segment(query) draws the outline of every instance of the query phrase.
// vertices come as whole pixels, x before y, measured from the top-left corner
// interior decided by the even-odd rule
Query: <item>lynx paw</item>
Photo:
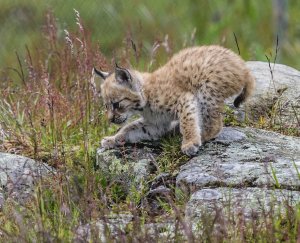
[[[110,149],[116,147],[115,137],[113,136],[109,136],[111,137],[104,137],[101,141],[101,148],[104,150]]]
[[[115,148],[115,147],[123,145],[125,142],[123,138],[124,137],[118,136],[111,136],[107,137],[104,137],[101,141],[101,148],[104,150]]]
[[[183,153],[191,157],[192,156],[196,155],[198,151],[200,146],[201,146],[201,143],[189,142],[188,143],[182,144],[181,149]]]

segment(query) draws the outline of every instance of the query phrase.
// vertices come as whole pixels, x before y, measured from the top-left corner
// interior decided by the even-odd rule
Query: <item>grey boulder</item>
[[[177,177],[177,185],[190,192],[193,192],[204,187],[213,187],[224,186],[232,188],[237,187],[248,187],[246,186],[265,188],[283,188],[291,190],[300,190],[300,184],[299,174],[300,168],[300,138],[281,135],[280,134],[259,129],[249,128],[237,128],[225,127],[219,137],[203,146],[198,156],[193,158],[180,168],[180,171]]]
[[[54,172],[53,168],[43,163],[38,162],[26,157],[12,154],[4,153],[0,153],[0,182],[2,193],[0,190],[0,207],[2,206],[7,198],[11,198],[23,204],[33,193],[34,185],[44,176]]]
[[[254,94],[249,100],[245,106],[246,106],[247,115],[250,120],[257,122],[262,117],[273,124],[280,126],[284,129],[292,127],[296,129],[300,129],[300,72],[297,70],[286,65],[255,61],[250,61],[246,63],[256,80],[256,86]]]

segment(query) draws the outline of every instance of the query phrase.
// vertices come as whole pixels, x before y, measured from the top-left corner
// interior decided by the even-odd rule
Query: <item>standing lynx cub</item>
[[[144,73],[129,69],[121,68],[116,65],[114,73],[108,73],[93,69],[93,74],[98,76],[102,79],[101,94],[107,110],[109,121],[118,124],[124,123],[131,115],[140,114],[140,118],[124,126],[113,136],[102,138],[101,145],[103,149],[107,149],[122,145],[126,142],[135,143],[144,140],[155,140],[171,130],[178,124],[183,137],[181,151],[190,156],[195,155],[200,147],[204,142],[216,137],[222,128],[222,113],[225,99],[234,95],[238,95],[234,102],[236,107],[251,95],[255,85],[255,81],[241,58],[231,51],[219,46],[204,46],[185,49],[176,54],[163,66],[151,73]]]

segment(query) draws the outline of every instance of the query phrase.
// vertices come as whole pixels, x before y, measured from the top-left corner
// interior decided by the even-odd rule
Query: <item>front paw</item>
[[[111,136],[107,137],[104,137],[101,141],[101,148],[104,150],[111,149],[115,147],[116,147],[116,145],[115,136]]]
[[[110,136],[108,137],[104,137],[101,141],[101,148],[104,150],[110,149],[114,148],[118,146],[124,145],[125,142],[122,136]]]
[[[183,153],[190,157],[196,155],[199,150],[199,148],[201,145],[201,143],[197,142],[188,142],[183,144],[182,143],[181,149]]]

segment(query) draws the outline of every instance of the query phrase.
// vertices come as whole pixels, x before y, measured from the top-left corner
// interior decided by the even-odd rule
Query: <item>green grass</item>
[[[168,172],[166,173],[171,173],[172,175],[176,175],[180,166],[187,162],[189,158],[181,152],[181,136],[179,135],[170,135],[165,138],[162,139],[161,144],[162,150],[161,154],[157,157],[158,169],[159,173]]]
[[[112,0],[102,0],[101,2],[76,0],[63,2],[56,0],[43,1],[31,0],[25,2],[21,0],[1,0],[0,19],[1,23],[0,42],[6,48],[1,48],[0,55],[0,67],[15,67],[16,60],[15,51],[19,52],[23,61],[26,45],[35,50],[41,41],[45,41],[44,30],[46,10],[52,9],[58,21],[57,30],[58,38],[63,39],[65,29],[70,31],[75,29],[73,9],[79,10],[93,41],[100,44],[102,52],[111,57],[120,56],[124,45],[131,46],[130,38],[134,40],[140,51],[140,67],[146,69],[154,42],[161,43],[168,34],[171,50],[179,50],[183,45],[200,44],[210,44],[214,43],[223,45],[237,51],[233,33],[236,33],[242,56],[247,59],[266,61],[265,54],[274,56],[274,46],[276,39],[277,29],[272,10],[272,1],[244,1],[232,0],[220,1],[196,1],[190,0],[186,1],[172,0],[162,1],[156,0],[152,1],[134,0],[123,2]],[[299,56],[300,48],[298,21],[298,11],[300,7],[300,3],[295,0],[289,1],[288,15],[289,23],[285,39],[280,41],[280,56],[278,61],[296,67],[300,66]]]

